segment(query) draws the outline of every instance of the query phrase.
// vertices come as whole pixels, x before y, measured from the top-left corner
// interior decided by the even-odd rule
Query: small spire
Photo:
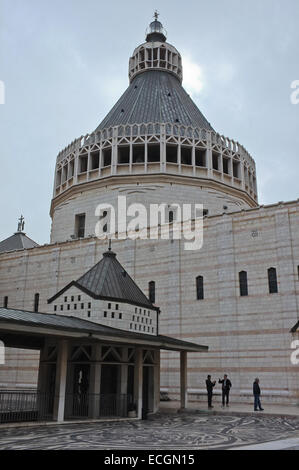
[[[158,21],[159,14],[157,10],[155,10],[154,15],[155,21]]]
[[[24,230],[25,220],[22,214],[21,216],[18,220],[18,226],[17,231],[19,232],[23,232]]]
[[[109,238],[108,251],[111,251],[112,247],[112,243],[111,238]]]

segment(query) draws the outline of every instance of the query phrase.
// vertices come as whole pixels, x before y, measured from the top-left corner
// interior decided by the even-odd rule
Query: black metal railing
[[[4,390],[0,392],[0,423],[2,423],[32,421],[44,421],[53,419],[53,414],[54,396],[50,394],[36,391],[16,391]]]
[[[80,393],[66,394],[66,400],[65,419],[88,418],[93,418],[95,419],[103,417],[127,417],[129,409],[132,407],[132,396],[125,394],[100,394]]]
[[[22,391],[0,390],[0,423],[35,421],[48,421],[53,420],[54,394],[44,393],[36,391]],[[134,408],[132,396],[125,394],[111,394],[67,393],[65,399],[65,419],[94,419],[112,417],[127,417],[129,411]]]

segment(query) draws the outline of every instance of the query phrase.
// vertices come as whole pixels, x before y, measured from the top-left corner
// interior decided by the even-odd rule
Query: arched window
[[[196,280],[196,284],[197,300],[203,300],[204,298],[204,283],[203,276],[197,276]]]
[[[155,281],[150,281],[149,284],[149,299],[151,303],[155,303]]]
[[[276,268],[271,267],[271,268],[268,269],[268,274],[269,292],[270,294],[274,293],[278,293],[278,289],[277,276]]]
[[[248,288],[247,273],[246,271],[242,271],[240,272],[239,273],[239,282],[240,292],[240,296],[248,296]]]
[[[39,293],[36,293],[34,297],[34,312],[38,312],[39,306]]]

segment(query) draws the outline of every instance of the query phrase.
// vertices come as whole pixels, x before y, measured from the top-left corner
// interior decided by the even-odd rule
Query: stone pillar
[[[135,360],[134,379],[134,401],[136,404],[136,408],[137,416],[140,420],[142,418],[143,396],[143,350],[140,348],[136,348]]]
[[[160,170],[161,172],[165,172],[166,168],[166,129],[165,124],[161,124],[160,127],[161,127],[160,140]]]
[[[89,408],[88,413],[91,418],[95,419],[99,417],[100,405],[100,397],[101,389],[100,391],[101,381],[101,365],[100,361],[101,355],[101,345],[97,344],[93,346],[92,357],[93,361],[90,366],[90,373],[89,396]]]
[[[111,175],[113,175],[117,173],[117,169],[118,151],[118,140],[117,136],[118,134],[118,130],[117,126],[113,128],[112,146],[111,157]]]
[[[154,374],[154,394],[153,411],[154,413],[158,411],[159,410],[160,402],[160,350],[156,350],[154,354],[155,359]]]
[[[128,379],[128,349],[129,348],[125,347],[123,348],[122,349],[122,359],[124,363],[119,367],[121,367],[120,376],[120,400],[121,416],[127,417],[127,401]]]
[[[208,168],[208,176],[210,179],[213,175],[212,153],[212,141],[211,132],[207,132],[207,143],[206,160],[206,164]]]
[[[181,405],[181,409],[185,409],[187,406],[187,352],[185,351],[181,351],[180,354],[180,391]]]
[[[67,370],[68,350],[68,340],[61,340],[58,346],[58,352],[56,370],[55,393],[53,415],[53,419],[59,422],[64,421],[65,401],[66,383]]]

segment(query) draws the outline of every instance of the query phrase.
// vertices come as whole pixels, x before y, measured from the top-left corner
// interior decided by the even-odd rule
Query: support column
[[[153,409],[154,413],[158,411],[160,406],[160,350],[156,350],[154,354],[155,354],[154,379],[154,404]]]
[[[56,371],[55,392],[54,404],[53,415],[53,419],[59,422],[64,421],[65,401],[66,383],[67,370],[68,348],[68,340],[61,340],[58,346],[58,351]]]
[[[134,379],[134,400],[136,404],[137,410],[136,408],[137,416],[140,420],[142,418],[143,396],[143,350],[140,348],[136,348],[135,360]]]
[[[185,351],[181,351],[180,354],[180,391],[181,397],[180,395],[181,401],[181,409],[185,409],[187,406],[187,352]]]
[[[92,358],[94,362],[91,363],[90,368],[90,374],[89,397],[89,417],[95,419],[99,417],[100,411],[100,402],[101,370],[101,365],[100,361],[101,353],[101,346],[97,343],[93,348]]]
[[[128,408],[127,404],[128,382],[128,349],[129,348],[126,347],[122,348],[122,359],[125,363],[120,366],[121,367],[120,376],[120,408],[121,416],[122,416],[126,417],[127,415]]]

